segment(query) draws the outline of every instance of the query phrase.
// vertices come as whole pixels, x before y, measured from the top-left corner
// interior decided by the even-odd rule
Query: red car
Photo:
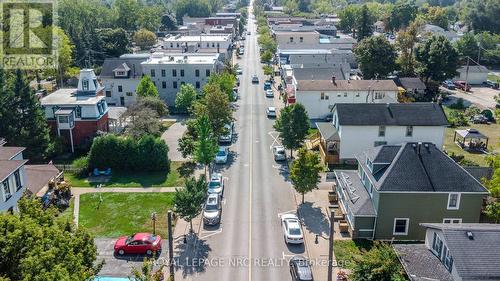
[[[161,237],[158,235],[154,235],[150,233],[137,233],[130,236],[125,236],[121,237],[115,242],[114,249],[114,253],[119,255],[130,254],[142,254],[151,255],[156,252],[161,251]]]
[[[468,91],[470,91],[470,86],[467,82],[463,81],[455,81],[454,83],[456,87],[457,88],[467,92]]]

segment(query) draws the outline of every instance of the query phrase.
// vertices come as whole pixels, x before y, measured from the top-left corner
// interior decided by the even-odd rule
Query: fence
[[[76,170],[74,166],[70,164],[54,164],[54,165],[58,170],[66,172],[74,172]]]

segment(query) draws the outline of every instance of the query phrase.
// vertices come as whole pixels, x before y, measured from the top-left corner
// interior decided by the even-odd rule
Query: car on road
[[[240,55],[244,55],[244,48],[240,47],[239,50],[238,54]]]
[[[484,82],[485,85],[493,89],[498,89],[499,87],[499,83],[495,81],[490,80],[486,80],[486,82]]]
[[[455,81],[454,83],[456,88],[457,88],[464,91],[470,91],[471,87],[470,84],[465,81]]]
[[[234,125],[232,122],[229,124],[224,125],[224,129],[226,133],[220,136],[219,138],[219,142],[224,143],[228,143],[232,142],[233,133],[234,129]]]
[[[258,79],[257,75],[253,75],[252,78],[252,83],[259,83],[259,79]]]
[[[122,236],[115,242],[114,247],[114,253],[119,255],[130,254],[143,254],[151,256],[154,253],[161,251],[161,236],[148,233],[137,233],[129,236]]]
[[[265,92],[265,96],[269,98],[275,97],[274,96],[274,95],[273,91],[269,89],[270,90],[266,90]]]
[[[266,110],[266,114],[268,118],[275,118],[277,116],[276,113],[276,108],[274,107],[268,107]]]
[[[236,70],[237,75],[242,75],[243,71],[241,68],[242,67],[238,67]]]
[[[216,225],[220,223],[220,221],[222,209],[220,197],[216,194],[209,194],[206,201],[203,212],[203,221],[205,225]]]
[[[213,173],[210,178],[210,180],[208,184],[208,194],[216,194],[222,197],[224,190],[224,181],[223,177],[221,173]]]
[[[284,239],[287,244],[300,244],[304,243],[303,233],[301,228],[300,221],[296,215],[292,214],[285,214],[281,216],[282,229],[284,235]]]
[[[442,86],[446,88],[447,89],[451,90],[455,90],[455,84],[450,80],[445,80],[447,81],[442,82]]]
[[[289,260],[290,273],[293,281],[313,281],[312,271],[309,262],[305,257],[298,255],[293,257]]]
[[[286,160],[285,148],[282,146],[274,146],[272,150],[273,152],[273,156],[275,161],[282,161]]]
[[[249,31],[248,30],[247,35],[251,35],[251,32]]]
[[[218,151],[216,154],[215,159],[215,163],[218,164],[226,164],[228,159],[229,150],[228,147],[224,147],[223,146],[219,147]]]
[[[271,89],[271,85],[272,85],[270,81],[265,81],[264,86],[264,90],[269,90]]]

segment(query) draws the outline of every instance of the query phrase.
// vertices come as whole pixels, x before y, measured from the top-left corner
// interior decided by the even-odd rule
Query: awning
[[[468,139],[473,139],[471,138],[478,139],[488,139],[488,137],[482,134],[478,131],[475,129],[470,128],[472,129],[460,130],[455,130],[455,132],[463,138]]]

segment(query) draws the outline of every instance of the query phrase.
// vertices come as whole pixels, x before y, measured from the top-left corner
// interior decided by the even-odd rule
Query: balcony
[[[340,139],[337,131],[333,124],[328,122],[317,122],[316,125],[319,132],[318,134],[319,144],[318,143],[321,160],[326,164],[339,164],[339,155]],[[313,141],[317,143],[317,140]]]

